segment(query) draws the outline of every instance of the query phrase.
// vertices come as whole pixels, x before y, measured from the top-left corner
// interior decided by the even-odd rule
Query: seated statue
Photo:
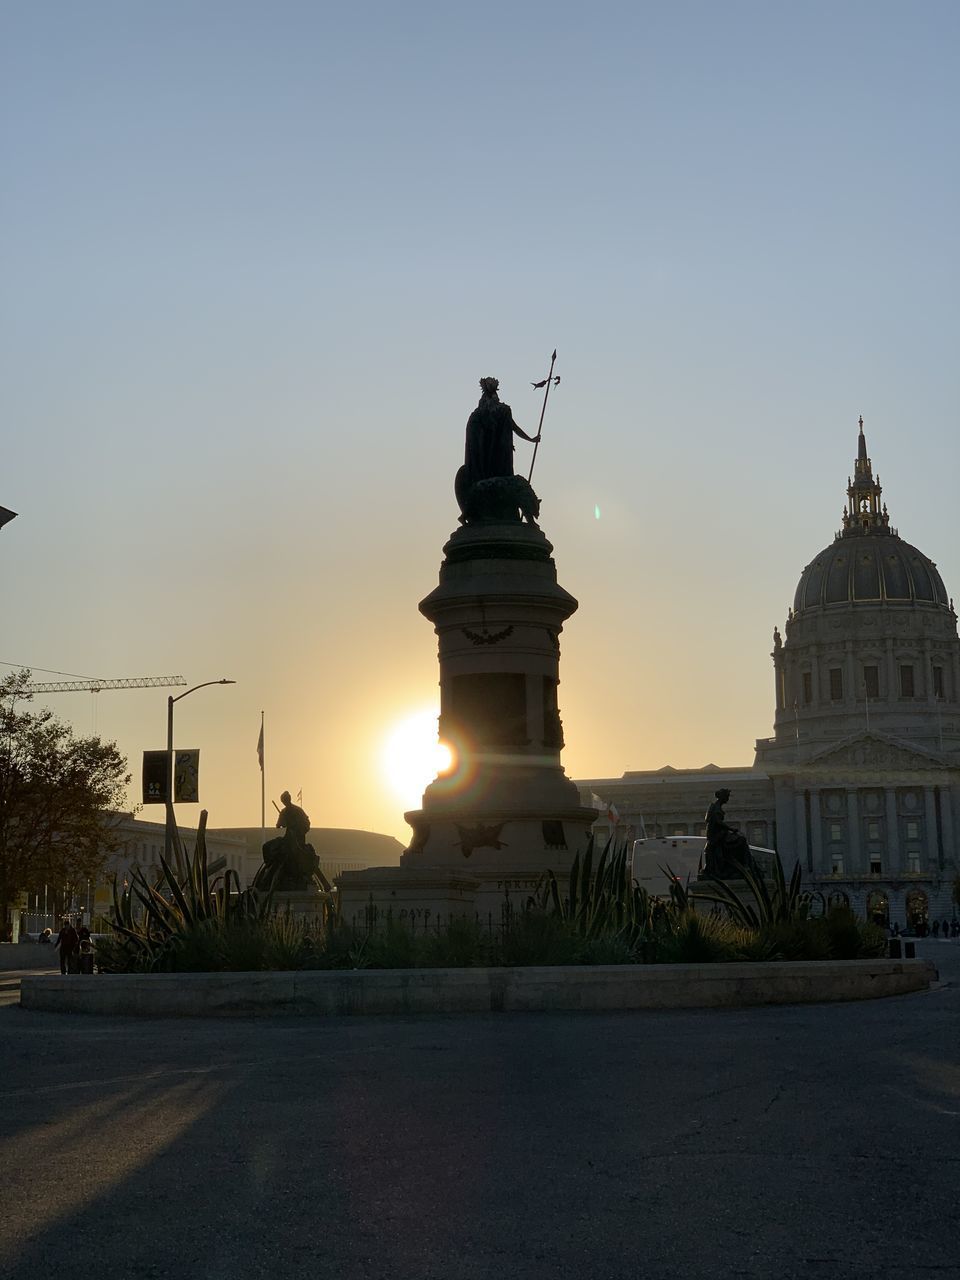
[[[464,465],[458,471],[455,482],[455,492],[461,511],[461,524],[479,520],[516,521],[523,517],[533,525],[539,513],[539,502],[527,479],[514,474],[513,457],[515,435],[533,443],[539,442],[539,436],[531,437],[514,422],[510,406],[501,402],[498,393],[499,384],[497,378],[487,377],[480,380],[482,395],[477,407],[470,415],[466,429]]]
[[[306,843],[305,837],[310,828],[310,820],[302,808],[292,803],[290,793],[285,791],[281,796],[284,807],[279,813],[276,826],[284,829],[284,834],[266,842],[262,848],[263,863],[253,881],[253,888],[293,892],[304,892],[317,885],[319,878],[319,858],[312,846]]]
[[[704,871],[706,875],[721,879],[737,878],[742,875],[742,868],[755,869],[748,842],[737,828],[726,823],[723,805],[730,799],[730,789],[722,788],[715,792],[715,799],[706,813],[706,842],[704,848]]]

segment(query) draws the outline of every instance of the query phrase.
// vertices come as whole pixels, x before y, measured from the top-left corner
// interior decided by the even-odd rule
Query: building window
[[[838,876],[843,874],[843,858],[842,854],[831,854],[831,873]]]
[[[843,838],[843,824],[839,821],[832,821],[828,824],[829,828],[829,839],[833,842],[840,842]]]
[[[687,834],[686,827],[684,826],[676,826],[676,825],[671,828],[671,836],[683,836]]]
[[[920,837],[920,825],[918,821],[914,820],[907,820],[905,823],[905,836],[907,840],[918,840]]]
[[[866,697],[875,699],[879,698],[879,668],[874,665],[869,666],[865,666],[863,670],[865,691]]]
[[[747,833],[748,841],[751,845],[764,846],[766,841],[767,833],[766,823],[762,821],[751,821],[747,823]]]
[[[841,701],[843,697],[843,681],[842,677],[843,673],[841,668],[829,668],[830,697],[832,701]]]
[[[916,889],[907,894],[906,901],[906,912],[908,926],[914,928],[926,924],[928,915],[928,897],[922,890]]]
[[[870,840],[880,840],[882,837],[882,826],[880,820],[872,819],[867,821],[866,827],[867,829],[867,838]]]
[[[866,902],[867,917],[875,923],[885,927],[889,926],[889,902],[886,894],[879,890],[873,890],[868,894]]]
[[[935,698],[942,698],[945,696],[944,691],[944,672],[942,666],[933,666],[933,689]]]
[[[802,700],[804,705],[810,705],[813,699],[812,690],[812,676],[811,672],[802,672]]]
[[[882,873],[881,868],[881,860],[877,857],[871,857],[870,862],[870,874],[875,875],[879,875]]]
[[[907,855],[907,871],[911,874],[920,874],[921,869],[920,862],[920,851],[910,850]]]
[[[914,698],[914,667],[910,664],[901,664],[899,668],[900,682],[900,693],[903,698]]]

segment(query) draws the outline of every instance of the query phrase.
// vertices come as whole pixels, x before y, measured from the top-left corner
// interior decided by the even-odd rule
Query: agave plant
[[[563,921],[581,938],[594,939],[606,936],[619,936],[633,948],[651,934],[659,903],[632,880],[627,845],[614,846],[612,836],[606,843],[594,868],[594,838],[591,834],[582,860],[579,853],[575,855],[568,878],[566,894],[562,894],[554,871],[547,872],[538,889],[535,905]]]
[[[771,870],[772,886],[754,866],[735,862],[740,878],[745,884],[746,892],[742,893],[729,882],[712,876],[699,882],[689,895],[692,902],[707,901],[723,905],[734,922],[753,929],[760,929],[770,925],[807,918],[810,910],[811,895],[801,889],[801,870],[799,859],[795,864],[789,883],[787,883],[780,855],[775,853]]]
[[[153,970],[165,968],[171,960],[171,954],[187,936],[210,922],[222,925],[265,920],[271,911],[272,895],[253,889],[242,890],[237,872],[230,869],[211,879],[208,868],[205,835],[207,813],[204,809],[201,813],[193,854],[187,857],[176,832],[174,847],[176,870],[161,856],[159,874],[152,884],[140,868],[130,874],[129,883],[120,889],[115,875],[113,883],[113,914],[111,925],[121,943],[131,968]]]

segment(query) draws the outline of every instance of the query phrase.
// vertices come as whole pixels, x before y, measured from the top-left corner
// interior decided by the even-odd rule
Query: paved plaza
[[[69,1270],[133,1280],[240,1280],[245,1277],[401,1277],[405,1280],[554,1277],[614,1280],[642,1277],[960,1277],[956,1208],[960,1165],[960,944],[929,943],[919,949],[938,963],[943,982],[928,993],[866,1003],[728,1011],[303,1020],[137,1020],[28,1013],[16,1005],[17,974],[0,973],[0,1276],[18,1280]]]

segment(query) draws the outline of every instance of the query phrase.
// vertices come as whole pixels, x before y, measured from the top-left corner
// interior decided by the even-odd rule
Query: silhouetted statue
[[[313,847],[306,843],[305,837],[310,828],[310,819],[302,808],[292,803],[290,793],[285,791],[281,796],[284,806],[279,812],[276,827],[284,829],[284,834],[265,843],[262,850],[263,862],[253,882],[255,888],[294,892],[305,892],[316,885],[315,877],[319,878],[319,859]]]
[[[730,797],[730,789],[722,788],[715,792],[715,799],[706,813],[706,842],[704,848],[704,870],[706,874],[718,878],[736,878],[741,875],[740,867],[745,866],[752,869],[754,865],[748,842],[738,829],[727,824],[723,807]]]
[[[458,471],[455,482],[455,492],[461,511],[461,524],[480,519],[518,521],[522,513],[532,525],[536,523],[540,503],[525,477],[515,475],[513,466],[514,434],[534,444],[540,439],[529,435],[514,422],[510,406],[500,401],[498,394],[498,380],[490,376],[480,379],[482,394],[477,407],[470,415],[466,428],[464,465]]]

